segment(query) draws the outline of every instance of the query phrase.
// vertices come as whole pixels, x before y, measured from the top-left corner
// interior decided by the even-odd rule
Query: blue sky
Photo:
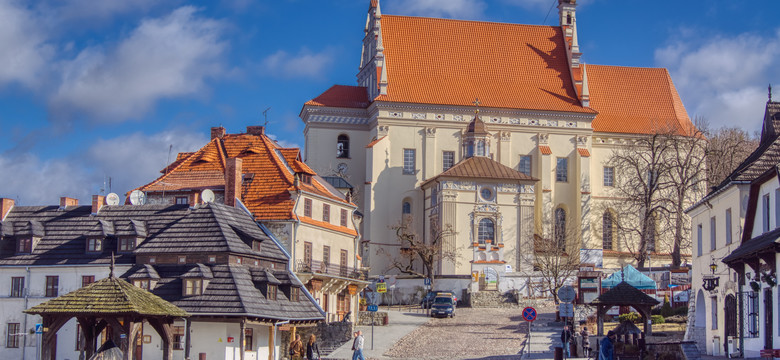
[[[167,161],[169,148],[175,153],[197,149],[207,141],[210,127],[222,125],[234,133],[264,122],[262,112],[268,107],[268,132],[286,146],[303,145],[303,125],[298,116],[303,103],[335,84],[354,85],[369,0],[180,1],[128,0],[53,0],[31,1],[0,0],[0,197],[11,197],[26,205],[57,203],[60,196],[76,197],[87,203],[91,194],[99,193],[107,176],[112,178],[112,191],[122,194],[155,178]],[[595,64],[668,68],[691,117],[704,116],[713,126],[739,126],[753,132],[759,128],[769,83],[777,82],[776,99],[780,99],[780,9],[780,1],[667,1],[581,0],[577,14],[582,60]],[[557,26],[556,0],[381,0],[383,13]]]

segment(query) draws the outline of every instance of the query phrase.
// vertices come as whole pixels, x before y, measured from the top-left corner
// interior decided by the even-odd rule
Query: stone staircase
[[[700,352],[695,342],[691,341],[683,341],[680,345],[683,355],[686,360],[700,360],[701,358]]]

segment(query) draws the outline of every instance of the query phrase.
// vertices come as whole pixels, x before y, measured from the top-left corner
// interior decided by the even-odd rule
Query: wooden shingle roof
[[[69,293],[23,311],[28,314],[65,314],[75,316],[82,315],[137,315],[145,317],[190,317],[187,312],[155,295],[112,275],[111,276]]]
[[[647,305],[654,306],[660,303],[660,302],[625,282],[620,282],[619,284],[599,296],[589,304],[594,305],[605,305],[620,306],[643,305]]]

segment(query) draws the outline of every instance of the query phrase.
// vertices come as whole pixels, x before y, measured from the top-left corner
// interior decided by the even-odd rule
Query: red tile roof
[[[319,96],[305,103],[307,105],[351,108],[367,108],[370,103],[366,87],[338,85],[334,85]]]
[[[368,99],[364,97],[365,87],[335,86],[306,104],[324,106],[365,108],[374,100],[393,102],[463,106],[471,106],[475,98],[479,98],[483,107],[569,112],[597,114],[591,126],[598,132],[643,134],[670,129],[681,134],[692,134],[694,128],[667,71],[663,69],[586,65],[590,107],[582,107],[571,79],[583,77],[582,68],[570,68],[566,54],[566,43],[560,26],[542,26],[385,15],[381,18],[382,35],[388,84],[387,94]]]
[[[228,134],[223,137],[213,139],[197,152],[182,155],[168,168],[168,172],[149,184],[139,187],[139,190],[150,192],[199,189],[208,188],[225,189],[225,170],[226,158],[238,157],[242,159],[242,171],[244,175],[252,174],[251,178],[247,178],[242,188],[241,200],[257,219],[266,220],[282,220],[295,218],[293,212],[294,202],[289,191],[301,190],[347,204],[340,194],[334,194],[313,175],[310,184],[306,184],[301,181],[295,186],[295,172],[301,172],[314,175],[317,174],[301,160],[299,149],[282,148],[267,136],[259,134]]]
[[[383,136],[383,137],[376,139],[370,142],[366,147],[367,148],[371,148],[387,136]]]
[[[681,134],[690,135],[693,128],[691,121],[674,86],[667,70],[662,68],[645,68],[593,65],[585,66],[589,86],[590,106],[599,112],[592,124],[594,131],[601,132],[646,134],[671,131]]]
[[[589,149],[579,148],[577,150],[580,156],[585,157],[590,157]]]
[[[549,146],[545,145],[539,145],[538,147],[540,151],[540,153],[544,155],[548,155],[552,154],[551,148]]]

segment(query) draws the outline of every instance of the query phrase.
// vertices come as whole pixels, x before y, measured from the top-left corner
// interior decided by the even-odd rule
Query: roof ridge
[[[383,13],[382,18],[388,17],[393,18],[393,17],[398,18],[426,19],[432,20],[452,22],[462,22],[475,23],[496,24],[503,25],[520,26],[537,27],[552,28],[559,28],[562,26],[556,25],[547,25],[525,24],[512,23],[508,22],[490,21],[486,21],[463,19],[455,19],[441,18],[422,16],[398,15],[390,15]]]

